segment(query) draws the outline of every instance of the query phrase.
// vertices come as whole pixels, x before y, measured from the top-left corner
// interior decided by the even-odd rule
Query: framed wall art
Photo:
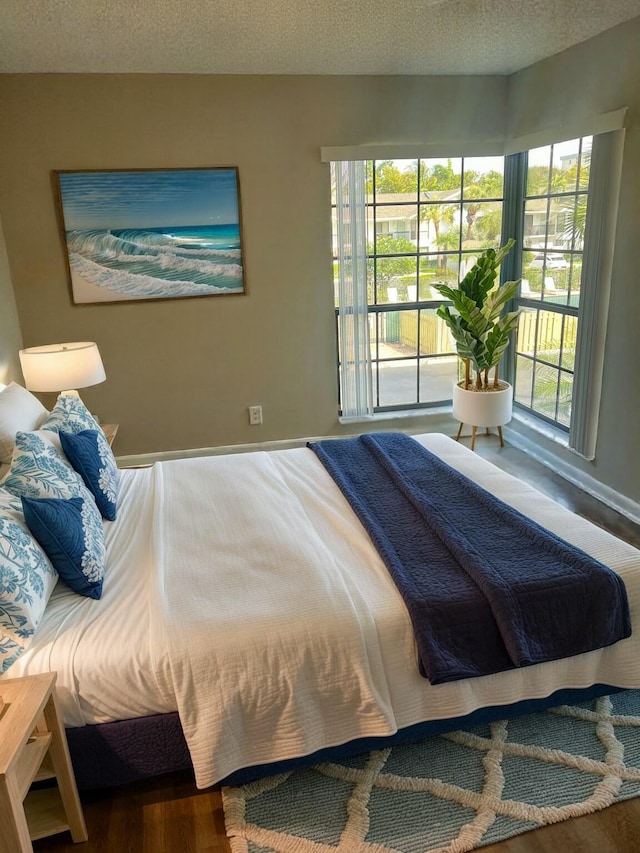
[[[158,170],[54,171],[59,210],[67,254],[72,300],[77,304],[239,294],[245,292],[241,231],[241,213],[238,169],[234,167]]]

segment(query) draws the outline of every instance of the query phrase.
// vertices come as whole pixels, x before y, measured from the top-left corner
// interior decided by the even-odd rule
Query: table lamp
[[[26,388],[38,392],[59,392],[77,394],[77,389],[91,386],[105,381],[106,375],[98,348],[95,342],[71,342],[33,347],[20,350],[19,355]]]

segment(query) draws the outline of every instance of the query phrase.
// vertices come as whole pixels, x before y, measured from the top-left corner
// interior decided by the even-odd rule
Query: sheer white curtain
[[[331,163],[336,197],[339,285],[338,290],[338,318],[342,420],[360,419],[373,416],[373,401],[367,287],[366,245],[365,170],[365,161],[340,161]]]

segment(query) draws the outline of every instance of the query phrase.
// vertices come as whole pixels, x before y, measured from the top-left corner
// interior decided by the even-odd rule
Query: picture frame
[[[237,167],[207,167],[203,168],[58,171],[53,172],[57,206],[66,252],[70,291],[73,304],[90,304],[242,294],[246,293],[242,238],[239,174]]]

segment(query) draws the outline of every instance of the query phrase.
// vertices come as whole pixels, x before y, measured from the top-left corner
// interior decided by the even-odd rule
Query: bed
[[[640,688],[640,633],[597,651],[509,671],[432,686],[418,671],[415,641],[404,603],[366,532],[330,476],[310,448],[181,459],[121,471],[117,519],[105,524],[106,568],[101,600],[78,596],[59,581],[52,594],[32,642],[5,674],[5,678],[53,670],[58,671],[57,692],[80,788],[97,787],[191,766],[199,788],[225,781],[241,781],[303,762],[452,728],[466,722],[499,717],[625,688]],[[424,433],[415,440],[488,491],[613,569],[625,582],[633,625],[640,614],[640,553],[444,435]]]

